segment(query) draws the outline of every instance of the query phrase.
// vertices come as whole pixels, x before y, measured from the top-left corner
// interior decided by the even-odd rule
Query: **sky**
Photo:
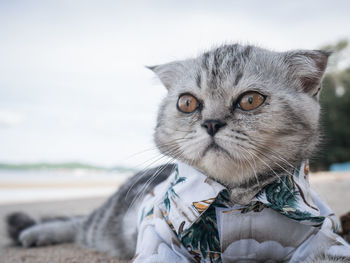
[[[46,161],[51,162],[78,161],[101,165],[137,165],[158,157],[152,138],[158,104],[166,94],[166,90],[145,66],[158,64],[191,57],[222,43],[248,43],[279,51],[294,49],[314,49],[350,36],[350,1],[262,1],[258,0],[242,1],[219,1],[200,0],[158,1],[154,0],[142,1],[66,1],[0,0],[0,161],[13,163]]]

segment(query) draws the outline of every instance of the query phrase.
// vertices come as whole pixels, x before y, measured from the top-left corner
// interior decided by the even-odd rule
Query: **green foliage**
[[[334,55],[335,63],[330,70],[325,76],[323,82],[323,89],[320,97],[320,101],[322,109],[321,114],[321,123],[323,134],[323,138],[319,153],[312,162],[312,168],[315,170],[321,170],[328,169],[331,164],[336,163],[350,162],[350,65],[344,68],[338,68],[341,61],[349,51],[348,47],[348,43],[346,40],[342,40],[333,45],[329,45],[324,48],[336,51]]]
[[[347,48],[348,44],[348,40],[346,39],[341,39],[343,40],[339,40],[337,43],[333,44],[329,44],[322,47],[320,48],[323,50],[329,50],[334,52],[338,52],[338,53],[342,51]]]
[[[109,168],[109,167],[96,166],[88,164],[76,162],[58,163],[48,163],[45,162],[41,163],[20,163],[14,164],[4,163],[0,163],[0,170],[73,170],[77,169],[90,170],[106,171],[127,172],[135,172],[135,170],[127,167],[119,166]]]

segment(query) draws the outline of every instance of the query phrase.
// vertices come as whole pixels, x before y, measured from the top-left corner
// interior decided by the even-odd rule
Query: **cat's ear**
[[[285,56],[288,67],[292,76],[298,78],[301,84],[302,90],[311,96],[318,100],[319,95],[321,88],[322,78],[326,69],[329,56],[332,54],[328,51],[316,50],[298,50],[296,51],[287,52]]]
[[[183,76],[185,72],[185,68],[184,64],[180,61],[175,61],[169,63],[153,66],[146,66],[147,68],[151,70],[155,73],[162,83],[168,90],[172,88],[179,79]]]

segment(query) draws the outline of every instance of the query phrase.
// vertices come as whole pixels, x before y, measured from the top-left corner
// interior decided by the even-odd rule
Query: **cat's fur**
[[[161,152],[176,160],[180,160],[201,170],[230,189],[232,201],[243,204],[247,203],[263,186],[275,179],[279,174],[291,169],[310,157],[315,150],[319,139],[319,114],[320,108],[318,100],[322,77],[326,68],[329,53],[324,51],[299,50],[287,52],[275,52],[252,46],[236,45],[221,46],[194,58],[151,67],[168,90],[168,94],[162,102],[155,131],[155,142]],[[173,164],[164,166],[145,171],[135,175],[112,196],[103,206],[87,216],[41,222],[36,221],[20,213],[12,215],[8,218],[9,231],[13,240],[26,247],[73,241],[122,258],[131,258],[135,250],[137,230],[137,210],[140,199],[130,208],[131,202],[142,189],[146,192],[165,179],[173,169]],[[247,91],[257,91],[266,96],[266,100],[263,105],[252,111],[246,112],[234,107],[240,95]],[[202,103],[202,108],[190,114],[181,113],[176,107],[179,96],[184,93],[189,93],[197,97]],[[201,124],[206,120],[219,120],[227,124],[211,137]],[[331,262],[321,256],[317,259],[312,259],[313,262]],[[154,174],[158,176],[147,182]]]
[[[294,51],[283,53],[273,52],[251,46],[227,45],[206,53],[195,59],[174,62],[153,68],[169,91],[160,108],[155,135],[155,140],[158,147],[164,154],[180,152],[175,158],[194,166],[232,189],[232,199],[239,203],[246,203],[255,195],[257,186],[272,178],[259,178],[259,184],[255,175],[271,173],[271,170],[279,171],[297,165],[303,160],[308,158],[315,149],[319,136],[319,109],[318,97],[321,84],[321,78],[327,65],[328,53],[321,51]],[[232,111],[233,105],[241,94],[251,90],[257,91],[267,96],[263,106],[254,111],[246,112],[237,109]],[[192,114],[183,114],[174,107],[181,93],[191,93],[203,102],[203,109]],[[221,120],[228,124],[215,135],[215,142],[220,148],[208,150],[208,146],[212,143],[212,139],[200,124],[205,120]],[[174,142],[170,147],[168,142]],[[234,170],[236,175],[232,176]]]

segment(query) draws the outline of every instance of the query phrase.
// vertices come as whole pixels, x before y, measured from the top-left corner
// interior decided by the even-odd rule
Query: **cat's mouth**
[[[223,153],[231,158],[232,158],[231,154],[225,149],[219,145],[213,140],[205,149],[203,152],[203,157],[210,151],[220,152]]]

